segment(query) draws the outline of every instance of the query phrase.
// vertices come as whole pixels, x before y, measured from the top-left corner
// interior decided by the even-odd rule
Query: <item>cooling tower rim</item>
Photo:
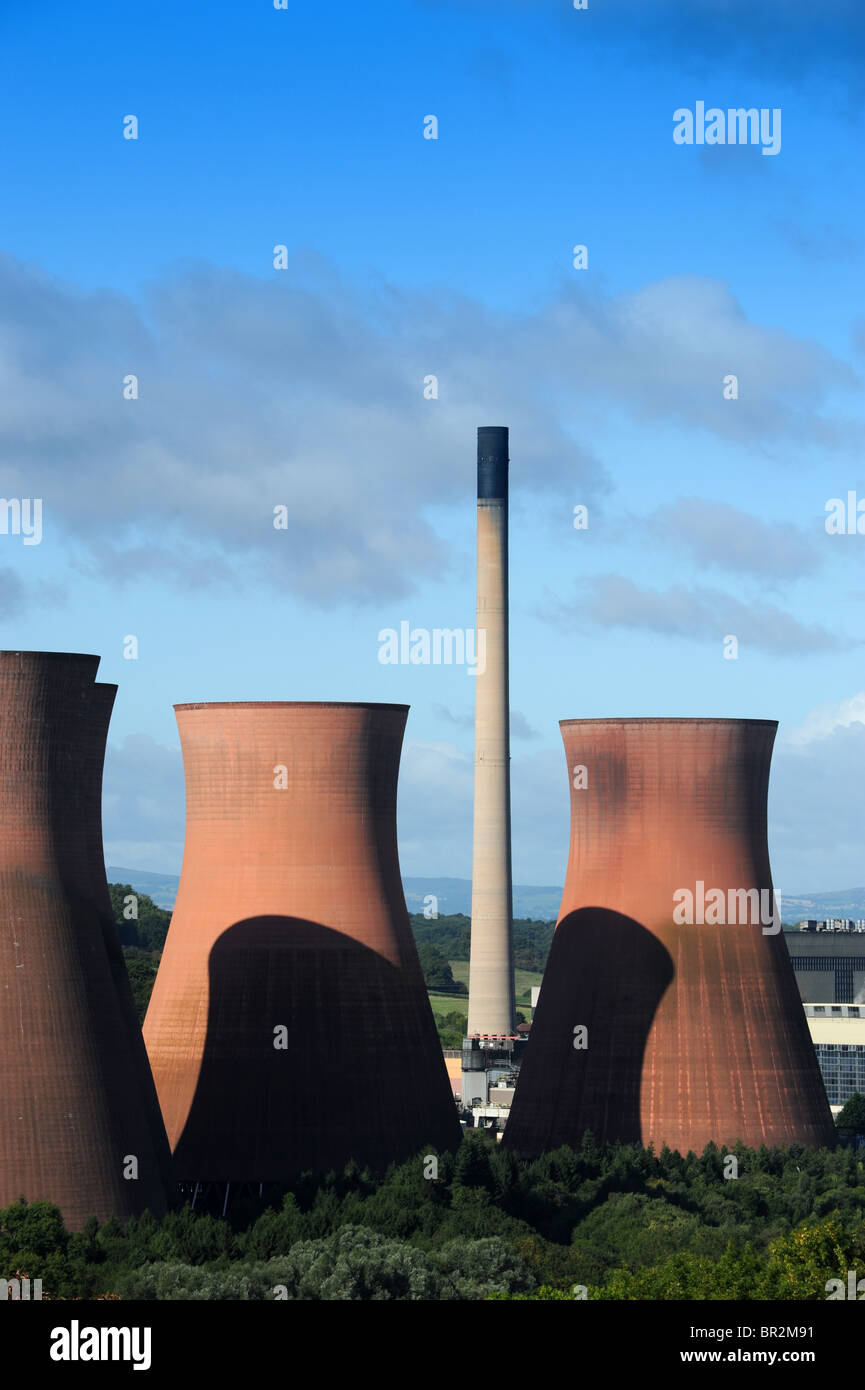
[[[778,720],[751,718],[703,717],[602,717],[559,720],[559,727],[611,725],[634,725],[665,726],[672,725],[716,725],[733,727],[756,726],[778,729]]]
[[[240,701],[214,702],[192,702],[173,705],[175,711],[214,709],[222,710],[239,709],[257,710],[270,709],[298,710],[303,709],[353,709],[388,710],[406,712],[410,710],[410,705],[375,702],[300,701]]]
[[[0,652],[0,662],[10,657],[24,657],[38,659],[42,661],[92,661],[101,662],[101,656],[93,653],[71,652],[48,652],[36,650],[21,650],[5,649]]]

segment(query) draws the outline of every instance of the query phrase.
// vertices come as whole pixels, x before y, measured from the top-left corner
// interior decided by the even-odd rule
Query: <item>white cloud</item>
[[[618,627],[650,631],[673,637],[720,642],[729,635],[737,636],[740,644],[782,655],[836,648],[839,639],[818,624],[806,625],[771,602],[745,603],[724,592],[699,585],[674,585],[664,590],[642,587],[625,577],[607,573],[579,584],[577,598],[569,603],[550,602],[538,615],[576,628],[586,619],[609,628]]]
[[[144,290],[144,307],[119,293],[85,293],[3,255],[0,267],[0,490],[6,495],[41,495],[56,531],[78,543],[80,562],[113,583],[143,572],[182,589],[192,582],[243,585],[253,578],[320,604],[398,596],[449,568],[449,546],[426,518],[430,505],[462,501],[472,494],[474,430],[478,423],[507,422],[512,434],[512,484],[515,488],[574,488],[591,502],[611,487],[603,469],[574,435],[574,421],[597,407],[711,433],[744,445],[854,442],[857,430],[826,409],[829,393],[856,384],[855,374],[821,347],[749,321],[727,286],[695,276],[672,277],[613,298],[567,282],[535,313],[497,314],[466,298],[380,286],[370,291],[342,282],[330,266],[314,260],[263,280],[203,263],[175,269]],[[732,411],[720,388],[728,371],[746,373],[749,390]],[[130,372],[139,377],[139,400],[122,399],[122,380]],[[423,399],[423,380],[438,375],[440,399]],[[288,531],[273,530],[273,507],[288,508]]]
[[[861,724],[865,727],[865,691],[861,691],[838,703],[826,703],[809,712],[801,724],[783,733],[784,742],[796,746],[803,746],[829,737],[838,729],[847,728],[854,724]]]
[[[132,734],[119,744],[109,742],[106,754],[103,793],[103,823],[106,863],[165,873],[179,873],[183,850],[185,794],[180,748],[165,745],[145,734]]]
[[[863,772],[865,768],[865,723],[853,719],[800,743],[778,743],[773,763],[769,804],[773,878],[780,892],[795,895],[841,890],[865,885],[865,861],[863,857]]]
[[[794,578],[812,572],[820,562],[820,557],[806,533],[796,526],[783,521],[767,522],[726,503],[693,497],[678,499],[649,516],[645,523],[651,534],[661,539],[666,545],[675,544],[689,549],[700,564],[731,572],[780,579]]]

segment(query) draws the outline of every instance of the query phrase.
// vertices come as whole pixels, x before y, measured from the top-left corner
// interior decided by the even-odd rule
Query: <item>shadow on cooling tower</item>
[[[584,1132],[590,1130],[597,1141],[641,1142],[641,1081],[647,1041],[659,1003],[674,978],[673,959],[657,937],[636,920],[607,909],[587,907],[568,914],[556,929],[503,1143],[530,1158],[565,1145],[579,1147]],[[587,1049],[575,1049],[575,1029],[582,1024],[588,1029]]]
[[[185,1181],[281,1182],[304,1170],[339,1171],[352,1159],[379,1171],[418,1152],[424,1145],[453,1147],[451,1107],[442,1112],[451,1125],[440,1135],[435,1135],[435,1084],[448,1085],[421,973],[405,972],[359,941],[322,924],[289,916],[247,918],[224,931],[209,956],[209,1010],[206,1039],[195,1096],[174,1154],[175,1178]]]

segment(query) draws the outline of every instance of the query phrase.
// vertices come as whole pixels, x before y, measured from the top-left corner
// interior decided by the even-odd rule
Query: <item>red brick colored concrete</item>
[[[121,1011],[132,1044],[140,1091],[147,1116],[161,1176],[168,1193],[173,1183],[171,1156],[132,990],[116,926],[106,877],[102,829],[102,774],[110,720],[117,691],[117,686],[97,682],[93,685],[91,695],[91,717],[87,725],[88,746],[87,755],[92,763],[94,775],[85,782],[90,800],[82,819],[88,830],[86,856],[80,862],[85,871],[81,883],[82,896],[98,918]]]
[[[79,1228],[89,1216],[126,1218],[147,1208],[160,1215],[167,1204],[145,1110],[134,1048],[112,974],[96,903],[105,888],[104,866],[95,864],[102,829],[97,818],[108,711],[105,693],[94,695],[95,655],[0,652],[0,981],[0,1207],[24,1197],[57,1203],[69,1227]],[[123,1178],[126,1157],[138,1159],[138,1179]]]
[[[624,719],[562,722],[571,798],[570,855],[560,916],[504,1142],[527,1156],[579,1141],[587,1129],[599,1140],[618,1139],[701,1151],[708,1141],[749,1145],[828,1144],[834,1135],[831,1115],[783,937],[764,934],[760,924],[706,925],[673,924],[674,891],[704,882],[706,888],[772,889],[765,819],[774,722],[750,720]],[[574,1049],[575,1026],[588,1026],[588,1050]],[[575,767],[586,767],[588,787],[574,788]]]
[[[239,703],[177,706],[187,785],[187,828],[183,867],[176,907],[143,1031],[179,1180],[278,1182],[303,1169],[341,1169],[351,1158],[379,1169],[428,1145],[449,1146],[459,1138],[455,1110],[403,899],[396,845],[396,787],[407,707],[358,704]]]

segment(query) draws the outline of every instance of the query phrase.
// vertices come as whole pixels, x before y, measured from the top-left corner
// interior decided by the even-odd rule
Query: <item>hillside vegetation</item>
[[[214,1214],[185,1207],[157,1222],[148,1216],[127,1223],[91,1221],[80,1234],[66,1233],[58,1210],[44,1201],[0,1210],[0,1267],[43,1279],[47,1295],[70,1299],[106,1294],[148,1299],[273,1299],[277,1288],[288,1300],[458,1300],[571,1297],[575,1285],[585,1286],[588,1299],[826,1300],[826,1281],[865,1267],[865,1177],[861,1150],[734,1149],[739,1177],[725,1179],[725,1153],[711,1144],[700,1157],[619,1144],[599,1149],[588,1135],[579,1151],[563,1148],[525,1166],[477,1132],[469,1132],[455,1154],[423,1154],[391,1168],[383,1179],[350,1165],[342,1174],[301,1176],[290,1188],[239,1201],[222,1220],[218,1193]]]

